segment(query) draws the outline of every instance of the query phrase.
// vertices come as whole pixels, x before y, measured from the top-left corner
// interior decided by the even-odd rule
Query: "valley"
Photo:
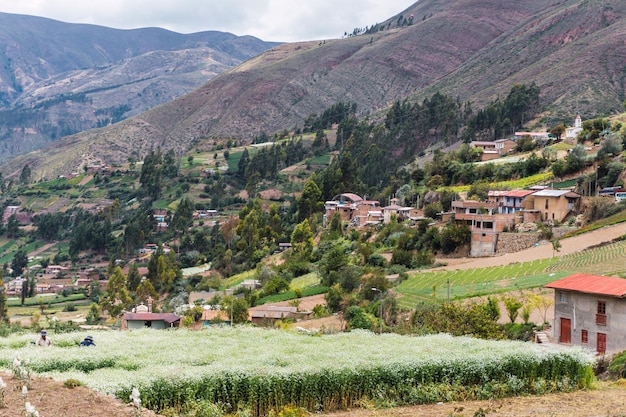
[[[47,73],[36,71],[37,51],[21,38],[0,72],[0,150],[0,274],[5,282],[0,294],[0,364],[13,386],[33,384],[29,399],[44,415],[71,414],[63,403],[75,388],[77,403],[93,408],[95,415],[231,416],[376,415],[572,415],[622,414],[626,330],[622,327],[626,247],[626,201],[618,197],[626,185],[626,96],[624,71],[626,16],[618,0],[545,2],[455,0],[446,4],[423,0],[397,15],[341,38],[283,44],[217,32],[182,35],[156,28],[125,31],[0,14],[0,21],[27,26],[36,40],[53,27],[63,34],[45,41]],[[0,412],[23,414],[27,394],[0,389],[10,406]],[[78,29],[84,43],[66,43],[72,59],[53,59],[67,32]],[[48,349],[30,343],[44,330],[54,342]],[[86,335],[95,338],[96,347],[78,347]],[[133,408],[131,395],[141,395],[143,409]],[[104,60],[82,45],[108,52]],[[12,39],[11,29],[0,29],[0,39]]]

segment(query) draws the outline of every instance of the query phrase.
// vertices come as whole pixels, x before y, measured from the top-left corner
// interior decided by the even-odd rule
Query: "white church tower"
[[[581,128],[582,130],[582,120],[580,114],[577,114],[577,115],[575,119],[574,127],[577,128]]]
[[[582,125],[582,120],[580,114],[577,114],[577,115],[574,122],[574,126],[566,128],[566,132],[565,137],[567,139],[574,139],[577,137],[578,133],[582,131],[583,130]]]

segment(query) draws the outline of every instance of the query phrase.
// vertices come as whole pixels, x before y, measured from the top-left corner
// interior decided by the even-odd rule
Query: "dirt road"
[[[551,242],[545,241],[540,245],[521,251],[498,256],[482,258],[471,258],[441,259],[440,261],[447,263],[446,266],[437,268],[434,270],[449,270],[479,268],[506,265],[517,262],[525,262],[540,259],[550,258],[554,256],[562,256],[574,253],[602,243],[609,242],[621,236],[626,235],[626,223],[621,223],[616,225],[610,226],[570,238],[560,240],[561,247],[559,252],[554,253]]]

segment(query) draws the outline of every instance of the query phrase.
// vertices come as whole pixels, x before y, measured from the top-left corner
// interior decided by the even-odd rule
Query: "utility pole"
[[[373,286],[372,291],[377,292],[379,292],[380,296],[379,307],[379,321],[380,325],[379,330],[379,335],[383,334],[382,333],[383,321],[383,291],[374,287]]]
[[[230,325],[232,328],[233,324],[233,312],[234,298],[235,297],[231,298],[230,319]]]

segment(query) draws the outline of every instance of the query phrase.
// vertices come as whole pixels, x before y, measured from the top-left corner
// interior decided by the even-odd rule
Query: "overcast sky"
[[[252,35],[267,41],[295,41],[337,38],[357,27],[365,27],[382,21],[404,10],[418,0],[0,0],[0,12],[23,14],[50,18],[71,23],[87,23],[122,29],[149,27],[159,27],[182,33],[189,33],[210,30],[230,32],[239,35]]]

